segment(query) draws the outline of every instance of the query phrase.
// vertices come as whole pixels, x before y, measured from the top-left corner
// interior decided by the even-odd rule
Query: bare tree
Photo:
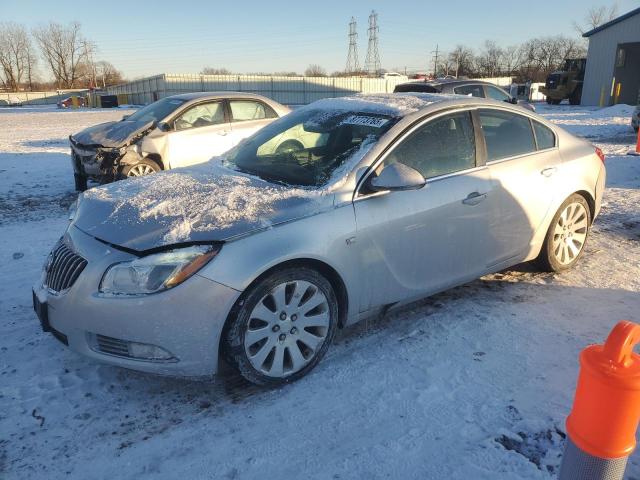
[[[12,22],[0,24],[0,70],[2,73],[4,87],[15,92],[19,89],[25,78],[26,78],[30,86],[36,61],[30,38],[26,29],[21,25]]]
[[[617,3],[615,3],[607,8],[607,6],[593,7],[588,10],[584,18],[584,24],[581,25],[574,21],[573,24],[574,28],[582,35],[587,31],[594,29],[614,19],[618,16],[618,7]]]
[[[108,86],[116,85],[123,82],[123,78],[121,72],[116,69],[112,64],[106,61],[98,61],[95,66],[98,83],[102,85],[102,89]]]
[[[327,73],[325,69],[319,65],[315,64],[310,64],[306,70],[305,69],[304,75],[310,77],[322,77],[327,76]]]
[[[520,47],[516,45],[506,46],[503,50],[502,48],[501,63],[501,68],[502,72],[508,76],[512,76],[514,72],[516,72],[520,65],[521,60],[520,53]]]
[[[462,45],[457,45],[453,51],[449,54],[449,58],[456,77],[461,76],[467,76],[472,74],[473,72],[474,55],[473,50]]]
[[[202,75],[231,75],[232,73],[231,71],[225,68],[220,68],[206,67],[199,73]]]
[[[87,44],[80,31],[81,27],[78,22],[73,22],[66,26],[51,21],[48,25],[34,29],[33,35],[41,50],[43,58],[50,69],[58,88],[72,88],[78,85],[80,66],[87,61]]]
[[[487,77],[497,77],[501,72],[501,61],[503,54],[502,48],[498,46],[496,42],[488,40],[484,44],[483,48],[476,60],[476,68],[481,75]]]

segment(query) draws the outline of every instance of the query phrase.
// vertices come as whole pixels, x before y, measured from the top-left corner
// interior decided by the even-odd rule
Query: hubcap
[[[557,261],[563,265],[567,265],[574,261],[583,249],[586,239],[588,228],[588,216],[585,207],[580,203],[570,203],[561,214],[555,227],[553,237],[553,253]]]
[[[290,375],[300,370],[314,358],[326,339],[330,323],[330,312],[327,297],[315,284],[300,280],[294,280],[277,286],[260,300],[251,313],[244,339],[244,347],[248,358],[253,367],[265,375],[278,378]]]
[[[148,175],[156,172],[151,166],[144,164],[139,164],[134,166],[128,171],[127,176],[130,177],[134,177]]]

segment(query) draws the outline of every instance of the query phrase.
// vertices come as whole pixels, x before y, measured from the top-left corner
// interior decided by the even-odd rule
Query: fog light
[[[129,351],[130,357],[147,360],[164,361],[174,359],[171,353],[160,347],[153,345],[134,342],[128,342]]]

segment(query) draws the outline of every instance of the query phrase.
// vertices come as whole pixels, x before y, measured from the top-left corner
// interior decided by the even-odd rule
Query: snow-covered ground
[[[65,227],[67,206],[75,197],[66,136],[90,125],[120,117],[125,111],[61,111],[32,108],[0,109],[0,479],[137,479],[141,478],[316,479],[388,478],[453,479],[551,479],[557,472],[564,441],[564,419],[570,408],[578,369],[577,354],[587,344],[602,341],[617,319],[640,319],[640,158],[624,155],[635,139],[629,124],[630,108],[542,107],[541,113],[574,133],[587,137],[607,153],[608,181],[605,203],[582,261],[574,270],[561,275],[543,274],[526,265],[481,279],[425,300],[383,318],[375,318],[341,332],[326,357],[309,377],[284,388],[269,391],[250,386],[231,373],[211,383],[156,377],[101,365],[68,351],[50,335],[42,333],[31,308],[31,288],[49,250]],[[628,478],[640,478],[640,454],[633,455],[628,470]]]

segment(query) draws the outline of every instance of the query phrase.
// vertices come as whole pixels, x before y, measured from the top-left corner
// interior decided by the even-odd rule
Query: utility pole
[[[377,19],[378,15],[373,9],[369,17],[368,40],[367,57],[366,55],[365,69],[369,75],[373,75],[377,74],[381,68],[380,56],[379,55],[378,35],[379,29],[377,23]]]
[[[349,46],[345,72],[347,73],[358,72],[360,69],[358,58],[357,41],[357,25],[354,17],[352,17],[349,26]]]
[[[434,62],[434,72],[433,74],[434,78],[437,78],[437,73],[439,54],[439,46],[437,43],[436,48],[436,50],[431,52],[433,56]]]

